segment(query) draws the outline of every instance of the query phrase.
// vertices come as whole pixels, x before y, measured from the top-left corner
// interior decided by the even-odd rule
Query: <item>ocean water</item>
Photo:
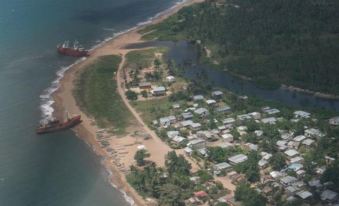
[[[57,73],[62,77],[62,71],[75,61],[73,58],[61,57],[56,54],[55,46],[65,40],[79,40],[86,48],[91,48],[104,40],[147,20],[158,13],[174,5],[179,0],[13,0],[0,0],[0,206],[91,206],[128,205],[121,192],[113,188],[108,182],[106,173],[100,164],[100,159],[93,154],[90,148],[70,131],[43,136],[38,136],[33,132],[40,119],[50,111],[48,104],[50,92],[57,88]]]

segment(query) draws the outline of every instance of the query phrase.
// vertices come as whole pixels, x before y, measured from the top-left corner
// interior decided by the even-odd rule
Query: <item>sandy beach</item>
[[[115,38],[103,44],[91,52],[91,56],[70,68],[65,74],[60,83],[60,87],[53,95],[55,102],[53,106],[55,110],[54,115],[59,118],[62,117],[66,109],[72,114],[81,114],[83,121],[81,125],[77,126],[74,130],[79,137],[88,143],[96,154],[102,157],[104,166],[110,174],[110,180],[119,190],[123,190],[127,195],[133,199],[135,205],[154,205],[152,201],[143,199],[127,182],[125,175],[128,170],[130,165],[134,164],[134,155],[139,145],[144,145],[151,154],[150,159],[160,166],[164,165],[164,155],[171,150],[169,146],[160,140],[154,132],[147,127],[139,115],[129,103],[124,94],[124,86],[121,80],[121,69],[124,63],[125,55],[132,50],[123,49],[127,45],[133,43],[141,42],[141,35],[137,32],[146,25],[134,29]],[[122,137],[118,137],[98,128],[92,118],[87,115],[78,107],[75,99],[73,96],[74,82],[80,72],[89,65],[93,63],[99,57],[104,55],[120,55],[122,59],[116,78],[117,79],[118,91],[122,98],[126,106],[131,112],[134,118],[131,124],[127,130],[128,134]],[[203,2],[203,0],[189,0],[184,3],[177,5],[163,14],[155,18],[148,24],[154,24],[159,23],[185,6],[190,5],[194,3]],[[110,143],[109,150],[101,147],[98,138],[99,135]],[[147,140],[143,138],[137,138],[137,134],[148,134],[151,138]],[[197,169],[193,164],[193,170]]]

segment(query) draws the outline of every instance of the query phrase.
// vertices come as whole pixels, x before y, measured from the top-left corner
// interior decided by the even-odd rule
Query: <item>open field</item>
[[[79,76],[76,80],[76,86],[74,90],[74,93],[77,99],[79,106],[87,113],[95,118],[100,127],[109,127],[114,126],[114,130],[118,133],[123,133],[129,122],[131,116],[122,101],[119,95],[116,91],[116,81],[112,77],[115,73],[121,60],[119,56],[112,56],[105,56],[101,57],[91,65],[86,68]]]
[[[131,104],[136,108],[137,111],[141,113],[141,116],[146,123],[146,124],[150,125],[154,119],[155,120],[158,119],[163,116],[167,114],[171,107],[171,103],[168,100],[168,98],[164,98],[160,99],[156,99],[145,101],[136,101]]]

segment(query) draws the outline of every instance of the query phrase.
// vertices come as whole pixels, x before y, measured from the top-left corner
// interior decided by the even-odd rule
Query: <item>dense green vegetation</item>
[[[176,206],[181,206],[186,205],[184,201],[193,196],[194,192],[201,191],[206,192],[207,196],[205,200],[209,200],[212,201],[226,195],[226,191],[223,187],[221,183],[213,181],[213,177],[205,170],[200,170],[195,173],[191,173],[191,166],[184,156],[175,154],[175,150],[166,154],[164,167],[158,167],[153,163],[148,164],[142,169],[132,166],[131,171],[127,176],[128,181],[142,196],[156,198],[158,201],[159,205],[169,206],[167,205]],[[193,176],[198,177],[198,181],[194,182],[189,179]]]
[[[147,151],[143,149],[139,150],[135,153],[135,154],[134,158],[138,166],[144,166],[146,162],[145,159],[146,158],[150,156],[148,152],[147,154]]]
[[[76,81],[76,85],[74,91],[75,96],[77,100],[77,104],[87,113],[95,118],[99,125],[103,127],[109,127],[113,126],[117,132],[123,132],[125,128],[128,124],[130,119],[130,114],[123,103],[119,95],[116,91],[116,83],[113,76],[116,71],[121,60],[119,56],[105,56],[100,58],[82,72]]]
[[[335,163],[328,168],[325,172],[322,177],[322,182],[332,182],[333,184],[332,186],[331,184],[331,189],[335,190],[335,191],[339,192],[339,161],[336,161]]]
[[[184,205],[184,200],[192,196],[193,191],[198,189],[192,183],[189,178],[190,176],[191,165],[187,161],[182,155],[177,155],[174,151],[168,153],[166,157],[165,168],[161,168],[157,167],[154,163],[148,165],[142,170],[132,166],[131,171],[127,178],[129,182],[138,192],[144,196],[153,197],[159,200],[160,205],[174,205],[178,206],[180,205]]]
[[[251,182],[256,182],[260,180],[260,175],[259,171],[258,162],[261,158],[259,154],[256,152],[250,152],[248,156],[248,160],[240,164],[235,166],[235,169],[237,172],[245,174],[248,181]]]
[[[238,201],[242,201],[243,204],[241,205],[248,206],[264,206],[266,205],[266,201],[255,189],[251,188],[249,184],[242,183],[238,185],[235,192],[235,199]]]
[[[320,1],[280,0],[267,1],[261,0],[256,1],[246,0],[221,0],[217,1],[209,1],[183,9],[176,15],[158,25],[151,26],[142,32],[154,31],[144,35],[148,39],[156,38],[176,40],[180,39],[199,40],[205,45],[212,50],[212,55],[222,66],[235,73],[244,75],[259,83],[271,86],[283,83],[322,92],[339,94],[339,66],[339,23],[339,2],[335,0]]]

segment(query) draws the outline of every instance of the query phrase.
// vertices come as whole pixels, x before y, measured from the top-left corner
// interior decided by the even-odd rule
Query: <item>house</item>
[[[257,151],[258,149],[258,145],[251,143],[247,143],[245,144],[246,148],[250,149],[248,150]]]
[[[331,190],[326,189],[328,190],[323,191],[321,194],[321,200],[328,202],[332,202],[336,200],[338,197],[338,193],[335,192]]]
[[[194,192],[194,196],[198,198],[203,198],[208,196],[208,194],[204,191],[197,191],[199,192]]]
[[[295,111],[294,114],[295,118],[306,118],[304,119],[310,118],[311,114],[309,112],[301,111]]]
[[[175,137],[171,139],[171,141],[177,144],[179,144],[186,140],[186,138],[179,136],[175,136]]]
[[[197,149],[197,153],[204,157],[208,157],[208,152],[207,148],[200,148],[202,149]]]
[[[260,121],[265,124],[269,124],[273,125],[276,124],[277,119],[274,117],[267,117],[269,118],[264,118]]]
[[[221,91],[213,91],[212,93],[212,97],[215,98],[219,99],[222,98],[223,94],[223,92]]]
[[[220,125],[222,126],[218,126],[217,129],[220,131],[218,132],[222,132],[228,129],[226,127],[225,125]]]
[[[269,162],[267,160],[263,159],[262,159],[258,161],[258,166],[261,168],[263,168],[268,165]]]
[[[325,156],[326,164],[329,164],[327,165],[334,163],[336,159],[327,155]]]
[[[187,127],[191,126],[194,122],[191,120],[183,120],[185,121],[181,121],[180,124],[181,127]]]
[[[335,117],[334,117],[330,119],[329,120],[329,124],[333,126],[339,126],[339,116]]]
[[[200,179],[200,177],[198,176],[194,176],[189,178],[190,180],[191,181],[196,184],[199,183]]]
[[[207,101],[206,99],[206,104],[210,106],[212,106],[216,104],[217,102],[213,99],[208,99]]]
[[[189,120],[193,118],[193,114],[190,112],[185,112],[181,114],[182,118],[185,120]]]
[[[176,78],[173,76],[168,76],[167,75],[166,80],[168,83],[172,83],[176,81]]]
[[[172,108],[175,109],[179,109],[180,108],[180,104],[176,103],[172,105]]]
[[[287,186],[292,184],[293,183],[297,182],[298,179],[292,176],[286,176],[282,178],[281,177],[280,181],[283,185]]]
[[[297,157],[291,158],[289,162],[292,163],[301,163],[304,159],[304,158],[300,156],[295,156]]]
[[[237,119],[241,121],[248,120],[252,119],[252,116],[249,114],[244,114],[240,115],[237,115]]]
[[[202,95],[197,95],[193,96],[193,101],[196,101],[194,102],[199,101],[203,101],[204,100],[204,96]]]
[[[209,115],[209,111],[205,108],[199,108],[197,109],[193,112],[201,117],[205,117]]]
[[[224,106],[216,108],[216,112],[221,113],[226,113],[230,111],[232,109],[228,106]]]
[[[298,149],[300,144],[300,142],[293,141],[289,141],[287,145],[288,147],[289,148],[294,149]]]
[[[166,95],[166,88],[162,86],[158,86],[160,87],[155,87],[152,91],[152,95],[155,96],[161,96]]]
[[[298,155],[299,153],[299,152],[293,149],[290,149],[284,152],[289,158],[292,158]]]
[[[230,148],[235,146],[231,143],[227,142],[223,142],[219,144],[218,145],[218,146],[224,149]]]
[[[271,158],[273,155],[269,153],[265,152],[261,152],[260,154],[262,157],[262,159],[267,160],[271,159]]]
[[[309,181],[308,184],[311,188],[312,187],[318,188],[322,187],[321,181],[318,179],[313,179]]]
[[[198,131],[197,134],[198,138],[200,138],[208,140],[214,140],[218,138],[215,134],[209,131]]]
[[[296,136],[293,140],[297,142],[300,142],[304,140],[305,139],[307,138],[303,135],[298,135],[300,136]]]
[[[220,174],[220,173],[225,171],[231,168],[231,165],[225,162],[221,162],[223,163],[216,164],[213,166],[214,172],[216,175]]]
[[[185,205],[200,205],[204,203],[200,200],[198,200],[200,199],[196,197],[192,197],[187,200],[185,200]]]
[[[293,186],[289,186],[285,188],[285,191],[290,195],[294,195],[298,190],[299,189]]]
[[[288,169],[292,170],[292,171],[296,172],[302,169],[303,167],[303,165],[299,163],[292,163],[294,164],[290,164],[288,167]]]
[[[246,155],[242,154],[237,154],[239,155],[235,155],[229,158],[228,159],[231,164],[236,165],[246,161],[248,158]]]
[[[263,131],[261,130],[255,130],[254,133],[257,137],[261,137],[263,135]]]
[[[252,112],[248,114],[253,117],[253,118],[257,120],[261,118],[261,113],[257,112]]]
[[[189,147],[194,150],[203,149],[201,148],[206,148],[206,141],[202,139],[198,138],[199,139],[196,139],[189,141],[190,142],[186,145]]]
[[[152,123],[155,127],[156,126],[159,124],[158,120],[153,120]]]
[[[193,151],[191,148],[187,147],[186,148],[185,146],[184,151],[187,155],[192,155]]]
[[[173,123],[175,123],[176,119],[176,117],[174,116],[170,116],[166,117],[163,117],[159,119],[159,121],[160,125],[165,127],[169,126]]]
[[[297,193],[295,194],[303,200],[305,200],[313,196],[312,193],[308,192],[310,191],[303,190]]]
[[[293,138],[293,133],[288,133],[286,132],[281,134],[281,139],[288,140]]]
[[[319,130],[320,129],[311,128],[310,129],[306,129],[304,132],[305,136],[310,138],[312,137],[316,138],[320,138],[325,136],[326,135]]]
[[[283,174],[281,172],[277,171],[272,171],[271,173],[270,171],[270,176],[274,179],[276,179],[282,176]]]
[[[316,141],[311,139],[306,139],[301,143],[304,145],[309,147],[310,146]]]
[[[279,140],[276,142],[276,146],[277,145],[279,150],[283,151],[287,149],[287,141],[283,140]]]
[[[248,130],[247,126],[239,126],[238,128],[237,126],[237,130],[239,133],[242,132],[247,131]]]
[[[269,115],[273,115],[281,112],[280,111],[280,110],[273,108],[268,107],[264,107],[263,109],[262,107],[262,111],[267,114]]]
[[[200,130],[201,128],[201,124],[199,123],[195,123],[193,122],[190,126],[189,124],[189,128],[194,131]]]
[[[179,131],[168,131],[167,133],[167,137],[170,139],[172,139],[180,134]]]
[[[223,134],[222,137],[223,141],[226,142],[233,142],[234,140],[234,138],[232,134]]]
[[[224,125],[225,124],[231,124],[235,122],[235,119],[233,118],[227,118],[222,121]]]
[[[149,82],[143,82],[139,83],[139,89],[144,90],[150,90],[152,88],[152,84]]]

